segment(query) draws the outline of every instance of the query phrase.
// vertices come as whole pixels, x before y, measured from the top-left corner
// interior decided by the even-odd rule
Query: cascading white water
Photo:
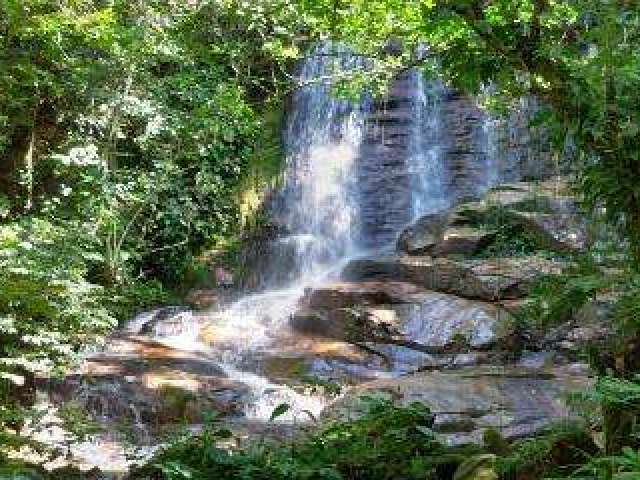
[[[284,185],[273,206],[271,215],[285,233],[275,240],[270,269],[282,270],[281,257],[288,256],[288,289],[272,290],[242,298],[222,314],[222,325],[231,330],[237,328],[249,333],[244,340],[253,346],[267,342],[270,334],[284,327],[304,287],[313,285],[327,278],[343,260],[353,254],[357,247],[356,242],[358,223],[358,194],[356,177],[354,173],[364,126],[365,103],[355,103],[332,96],[330,78],[337,73],[366,68],[361,57],[352,55],[343,47],[325,43],[313,49],[301,66],[298,76],[298,87],[292,97],[284,135],[286,162]]]
[[[281,402],[292,406],[289,414],[279,418],[285,421],[310,419],[306,413],[319,414],[325,402],[318,396],[301,394],[283,385],[276,385],[254,372],[241,369],[249,357],[255,358],[260,351],[268,349],[277,337],[288,329],[288,322],[306,288],[325,280],[357,249],[358,211],[358,186],[354,171],[361,143],[366,103],[355,103],[332,96],[329,78],[337,73],[366,68],[361,57],[352,55],[342,47],[324,43],[312,50],[298,73],[299,87],[292,96],[284,137],[286,160],[284,185],[272,208],[272,217],[284,232],[272,247],[271,269],[282,270],[284,256],[291,271],[285,272],[287,289],[267,289],[263,292],[246,296],[212,318],[213,342],[213,356],[219,360],[224,371],[233,379],[242,381],[250,388],[251,397],[246,403],[245,412],[248,418],[268,419],[273,409]],[[281,272],[266,272],[265,278],[282,278]]]
[[[435,80],[427,81],[419,69],[413,69],[410,73],[410,87],[409,91],[411,102],[412,119],[409,144],[409,152],[407,164],[411,179],[411,188],[412,208],[411,217],[413,221],[423,215],[443,210],[450,206],[450,197],[447,191],[447,173],[446,166],[443,161],[444,140],[441,109],[444,91],[444,87],[440,81]]]
[[[331,265],[352,253],[356,247],[354,242],[358,226],[358,189],[355,168],[361,142],[366,110],[365,102],[356,103],[332,96],[330,78],[340,72],[350,72],[367,68],[362,57],[354,56],[343,47],[325,43],[312,50],[306,61],[302,63],[298,76],[299,87],[293,95],[284,135],[286,166],[284,186],[272,214],[285,231],[279,242],[292,249],[294,270],[289,277],[293,284],[312,283]]]

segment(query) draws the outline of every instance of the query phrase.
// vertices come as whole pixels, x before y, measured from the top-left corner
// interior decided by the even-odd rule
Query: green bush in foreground
[[[361,418],[347,423],[334,422],[308,437],[289,445],[274,445],[264,442],[233,451],[216,446],[217,442],[229,438],[232,434],[227,430],[210,426],[199,436],[180,440],[160,453],[147,466],[132,475],[136,479],[162,479],[166,480],[201,479],[311,480],[368,479],[373,480],[396,479],[451,479],[458,465],[467,457],[462,452],[442,446],[435,438],[431,428],[433,417],[424,405],[416,403],[406,407],[398,407],[387,401],[367,398],[365,413]],[[478,448],[473,448],[465,454],[476,452]]]

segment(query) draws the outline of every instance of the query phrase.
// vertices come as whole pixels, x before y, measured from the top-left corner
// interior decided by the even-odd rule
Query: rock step
[[[446,212],[425,215],[403,230],[399,237],[398,250],[413,255],[423,255],[444,256],[461,254],[472,255],[481,251],[495,239],[495,232],[491,229],[497,229],[499,225],[509,225],[525,231],[538,248],[558,252],[576,252],[585,250],[590,242],[587,226],[584,218],[579,215],[576,200],[564,194],[560,180],[552,179],[538,185],[519,183],[502,185],[491,190],[479,200],[464,203]]]
[[[402,282],[407,282],[432,291],[457,295],[465,298],[482,300],[491,302],[506,299],[517,299],[526,296],[530,285],[544,275],[561,273],[564,263],[537,256],[532,256],[490,259],[456,260],[445,258],[394,256],[386,256],[374,258],[364,258],[352,260],[342,272],[342,278],[347,281],[366,281],[370,280]]]
[[[324,285],[308,292],[291,321],[294,328],[305,333],[324,336],[354,343],[371,342],[375,344],[393,345],[428,354],[444,354],[459,350],[486,349],[499,342],[506,346],[506,339],[511,333],[511,315],[503,309],[492,304],[465,299],[452,295],[429,291],[410,283],[396,282],[370,282],[343,282]],[[416,368],[432,364],[428,359],[417,357],[411,360]],[[401,352],[387,351],[388,357],[401,362],[406,360]]]
[[[570,368],[558,367],[547,369],[529,369],[518,367],[471,367],[453,371],[427,372],[404,376],[399,378],[378,380],[366,383],[352,389],[346,397],[337,402],[322,415],[328,418],[352,418],[359,413],[359,397],[363,395],[380,395],[389,397],[399,404],[406,405],[416,401],[426,404],[435,415],[434,429],[439,432],[443,440],[450,444],[482,443],[484,430],[495,429],[508,440],[530,436],[558,422],[578,420],[570,412],[565,402],[567,394],[588,388],[593,382],[588,372],[572,373]]]

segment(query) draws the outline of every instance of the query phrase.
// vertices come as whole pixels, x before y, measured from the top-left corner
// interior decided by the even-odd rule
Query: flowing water
[[[280,337],[288,332],[288,321],[305,289],[339,274],[339,266],[358,251],[357,239],[359,230],[358,186],[355,172],[368,104],[365,100],[357,103],[335,97],[327,80],[331,75],[367,69],[362,57],[354,56],[341,47],[324,44],[313,50],[298,71],[299,87],[293,95],[284,133],[286,164],[284,184],[272,208],[272,217],[283,233],[275,241],[269,271],[264,276],[287,286],[283,289],[275,289],[266,281],[267,291],[242,298],[214,318],[214,356],[220,356],[220,341],[223,345],[222,367],[229,376],[249,386],[250,396],[244,407],[247,418],[267,420],[278,403],[286,403],[293,406],[288,414],[280,417],[279,421],[309,420],[301,411],[317,417],[325,404],[320,396],[305,395],[283,385],[276,385],[254,372],[241,370],[238,366],[257,356],[258,352],[272,348]],[[289,271],[282,272],[282,258],[288,259]]]
[[[411,70],[410,75],[411,86],[410,86],[412,121],[410,132],[408,170],[411,176],[412,209],[411,214],[413,221],[424,215],[444,210],[450,206],[450,196],[447,190],[448,180],[448,173],[443,161],[444,141],[444,135],[441,118],[441,111],[444,92],[444,86],[438,81],[426,81],[419,70]]]

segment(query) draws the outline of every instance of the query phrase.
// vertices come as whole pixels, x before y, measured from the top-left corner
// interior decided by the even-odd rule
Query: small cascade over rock
[[[449,181],[450,173],[443,159],[445,135],[442,119],[443,100],[445,89],[440,81],[427,81],[419,70],[413,68],[409,73],[413,120],[410,139],[408,169],[411,176],[412,209],[411,216],[413,220],[423,215],[442,211],[450,206],[451,198],[449,188]]]
[[[418,69],[410,69],[395,80],[385,96],[377,100],[367,117],[366,133],[360,151],[358,171],[358,180],[360,187],[360,220],[362,224],[359,241],[366,248],[380,248],[393,244],[399,231],[408,223],[421,214],[442,210],[449,205],[448,174],[443,157],[445,137],[443,132],[441,111],[444,88],[439,81],[426,81]]]

